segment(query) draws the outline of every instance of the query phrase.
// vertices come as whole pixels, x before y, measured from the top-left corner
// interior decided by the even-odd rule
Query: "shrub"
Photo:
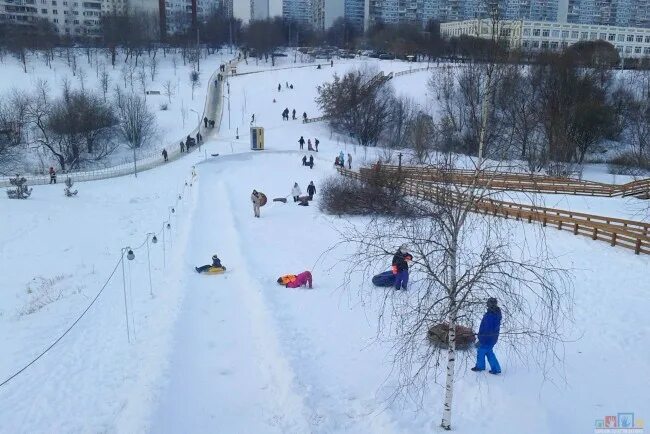
[[[412,216],[418,213],[414,204],[409,201],[407,196],[401,192],[400,187],[404,180],[398,175],[394,173],[382,173],[376,172],[368,182],[361,181],[351,178],[338,175],[328,178],[321,189],[321,196],[320,207],[323,212],[335,215],[391,215]]]
[[[627,150],[619,153],[608,161],[608,165],[609,173],[614,174],[638,175],[646,171],[650,171],[650,157],[646,154],[641,154],[632,150]]]

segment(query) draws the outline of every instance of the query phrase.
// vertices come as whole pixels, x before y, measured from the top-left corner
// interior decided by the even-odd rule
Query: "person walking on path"
[[[295,107],[292,112],[292,119],[295,120],[296,120],[296,112]]]
[[[480,324],[478,335],[477,352],[477,361],[475,367],[471,368],[472,371],[477,372],[485,370],[485,358],[487,357],[490,367],[489,373],[496,375],[501,373],[501,369],[498,361],[492,349],[497,343],[500,330],[500,324],[502,315],[496,298],[489,297],[487,301],[487,311],[484,315]]]
[[[253,204],[254,211],[254,215],[257,219],[258,218],[260,217],[260,213],[261,195],[255,190],[254,189],[251,195],[251,200]]]
[[[297,182],[295,182],[291,192],[294,202],[297,202],[302,194],[302,192]]]
[[[307,156],[305,156],[307,155],[303,156],[302,161],[302,166],[307,166]]]
[[[183,141],[181,139],[180,144],[180,152],[183,153],[185,152],[185,145]]]
[[[395,276],[395,290],[406,290],[407,288],[409,277],[408,264],[407,260],[409,260],[413,257],[407,252],[407,244],[402,244],[397,251],[394,256],[392,262],[392,271]]]
[[[313,169],[314,165],[314,159],[313,155],[310,155],[308,164],[307,165],[311,168],[309,169]]]
[[[351,170],[352,164],[352,157],[350,153],[348,153],[347,156],[348,165],[348,169]]]
[[[314,143],[315,147],[315,151],[318,152],[318,147],[320,142],[319,141],[316,137]]]
[[[208,118],[206,117],[205,116],[203,120],[204,122],[204,128],[206,128],[207,130],[208,124]]]
[[[305,141],[303,136],[301,136],[298,142],[299,142],[300,148],[300,150],[303,150]]]
[[[56,184],[56,173],[54,168],[50,166],[49,170],[50,180],[50,184]]]
[[[278,92],[282,91],[281,90],[281,84],[278,84]]]
[[[307,116],[306,112],[303,112],[303,122],[306,122],[307,120]]]
[[[310,181],[310,183],[307,188],[307,194],[309,195],[309,199],[313,201],[313,197],[316,192],[316,189],[314,184],[313,181]]]
[[[166,149],[163,148],[162,153],[163,159],[164,157],[164,162],[167,162],[168,160],[168,154],[166,150]]]

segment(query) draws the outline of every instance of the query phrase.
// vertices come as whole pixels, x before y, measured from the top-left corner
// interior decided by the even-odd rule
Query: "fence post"
[[[617,234],[614,232],[612,233],[611,246],[615,246],[616,244]]]

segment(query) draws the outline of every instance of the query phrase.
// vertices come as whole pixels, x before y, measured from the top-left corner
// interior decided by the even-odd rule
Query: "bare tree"
[[[195,89],[199,87],[200,83],[200,74],[198,71],[194,70],[190,72],[190,77],[189,75],[191,85],[192,93],[192,100],[194,99],[194,95]]]
[[[168,80],[163,83],[163,90],[164,94],[168,97],[168,103],[171,103],[171,99],[174,95],[175,93],[175,89],[171,81],[172,80]]]
[[[150,59],[148,63],[150,76],[152,82],[156,81],[155,80],[156,74],[157,76],[158,61],[155,56]]]
[[[108,74],[105,67],[101,73],[100,80],[100,84],[103,95],[103,98],[105,102],[106,100],[107,94],[110,84],[110,74]]]
[[[352,221],[341,231],[342,243],[354,246],[353,253],[343,259],[348,267],[348,277],[362,274],[364,283],[391,258],[398,246],[406,244],[414,259],[407,293],[390,289],[383,293],[378,321],[379,337],[392,343],[393,363],[399,382],[395,397],[404,394],[420,402],[433,383],[441,385],[444,391],[441,427],[447,430],[451,429],[455,382],[460,363],[473,359],[473,352],[458,352],[456,326],[463,325],[476,330],[476,324],[488,297],[496,297],[504,310],[500,342],[509,346],[514,357],[536,362],[545,373],[563,358],[556,346],[564,339],[561,331],[564,323],[571,320],[572,295],[567,272],[559,268],[540,240],[530,247],[526,239],[515,238],[506,221],[490,215],[475,213],[478,204],[487,199],[488,191],[477,184],[461,186],[452,183],[456,157],[443,153],[434,168],[450,175],[436,186],[403,183],[399,192],[413,194],[409,204],[418,211],[414,214],[376,217],[357,225]],[[434,325],[448,329],[447,338],[437,345],[430,345],[425,338]],[[376,297],[377,288],[360,291],[361,297]],[[359,281],[345,283],[348,288],[358,288]],[[477,171],[476,176],[490,176]]]
[[[132,149],[139,149],[148,144],[155,137],[156,131],[156,124],[155,115],[149,111],[145,99],[137,95],[121,95],[120,91],[120,95],[116,95],[115,103],[118,113],[118,130],[121,137],[128,146]]]
[[[140,70],[137,74],[138,82],[140,86],[140,88],[146,100],[146,86],[147,76],[144,70]]]
[[[87,71],[83,68],[79,68],[78,71],[77,76],[79,80],[82,92],[85,91],[86,72]]]

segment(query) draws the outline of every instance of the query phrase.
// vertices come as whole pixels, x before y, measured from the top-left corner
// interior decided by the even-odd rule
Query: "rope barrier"
[[[88,305],[68,328],[59,336],[46,348],[30,361],[21,368],[12,374],[0,383],[0,388],[4,386],[10,382],[33,365],[44,356],[53,348],[77,325],[99,298],[113,278],[120,265],[123,265],[124,259],[124,249],[107,279],[98,292]],[[153,235],[155,236],[163,234],[172,214],[168,208],[168,214],[167,219],[163,222],[160,230]],[[186,180],[181,193],[177,194],[175,204],[173,208],[175,209],[181,199],[178,198],[183,196],[186,189],[190,189]],[[149,241],[149,235],[152,233],[148,233],[143,243],[137,247],[130,249],[136,251],[144,247]],[[131,269],[129,264],[129,289],[131,294]],[[135,325],[133,317],[131,317],[131,321],[134,327]],[[128,313],[127,315],[127,325],[128,323]],[[135,338],[135,328],[133,332]]]
[[[72,330],[94,304],[112,279],[119,266],[122,262],[124,258],[120,257],[108,278],[99,291],[83,312],[81,314],[57,339],[36,357],[23,367],[10,376],[1,383],[0,382],[0,387],[4,386],[35,363],[55,346]]]

